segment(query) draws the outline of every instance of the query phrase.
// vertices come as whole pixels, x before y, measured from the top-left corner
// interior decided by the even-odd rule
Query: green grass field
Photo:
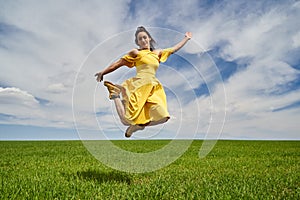
[[[300,141],[219,141],[206,158],[199,159],[198,154],[202,141],[194,141],[187,152],[175,162],[166,167],[154,172],[135,174],[122,172],[106,167],[93,157],[85,148],[81,141],[62,141],[8,142],[2,141],[0,145],[1,158],[0,163],[0,199],[300,199]],[[144,149],[148,150],[154,147],[160,148],[170,141],[141,141],[129,140],[127,141],[114,141],[115,144],[124,149],[140,152]]]

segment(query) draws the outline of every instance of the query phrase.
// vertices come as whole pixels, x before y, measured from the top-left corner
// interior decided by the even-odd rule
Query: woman
[[[120,85],[114,84],[104,80],[104,85],[108,88],[109,94],[109,98],[115,102],[116,109],[122,123],[128,127],[125,133],[125,137],[130,137],[135,131],[142,130],[147,126],[151,126],[167,122],[170,117],[167,108],[166,96],[162,85],[155,76],[158,67],[160,62],[165,62],[170,55],[183,47],[192,36],[192,32],[187,32],[182,40],[173,47],[165,49],[154,49],[155,42],[148,31],[142,26],[137,28],[135,35],[135,42],[139,47],[139,49],[132,49],[129,53],[110,65],[102,71],[95,74],[97,82],[101,82],[103,80],[103,76],[114,71],[122,66],[132,67],[136,66],[136,76],[127,80]],[[120,94],[122,94],[123,100],[120,99]]]

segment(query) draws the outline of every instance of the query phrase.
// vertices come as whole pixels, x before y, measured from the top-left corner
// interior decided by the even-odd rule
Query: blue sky
[[[209,1],[190,0],[186,1],[125,1],[73,1],[69,0],[43,2],[34,0],[27,1],[1,1],[0,14],[0,140],[20,140],[99,139],[124,139],[125,128],[118,120],[114,106],[107,98],[107,92],[102,84],[97,84],[93,75],[134,47],[134,32],[137,26],[143,25],[149,29],[159,48],[167,48],[179,42],[187,30],[193,32],[193,39],[181,50],[160,66],[157,76],[166,89],[171,120],[166,124],[150,128],[135,135],[136,139],[186,138],[191,139],[213,138],[222,139],[299,139],[300,101],[300,28],[298,20],[300,16],[300,1],[291,0],[285,1],[249,1],[245,0]],[[107,75],[105,79],[120,83],[134,74],[134,70],[123,67],[114,73]]]

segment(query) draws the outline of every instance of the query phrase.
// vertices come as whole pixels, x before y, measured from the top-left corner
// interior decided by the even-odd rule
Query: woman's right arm
[[[114,71],[120,67],[126,65],[128,65],[127,61],[121,58],[122,59],[120,59],[115,62],[114,62],[102,71],[99,72],[95,74],[96,78],[97,81],[100,82],[103,80],[103,76],[110,73]]]
[[[122,58],[120,59],[115,62],[114,62],[102,71],[95,74],[96,78],[97,81],[100,82],[103,80],[103,76],[114,71],[120,67],[123,66],[130,66],[130,63],[124,59]],[[138,50],[136,49],[134,49],[132,50],[127,54],[133,57],[136,57],[138,53]]]

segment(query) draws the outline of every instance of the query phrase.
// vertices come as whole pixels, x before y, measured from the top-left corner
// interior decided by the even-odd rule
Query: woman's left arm
[[[185,37],[178,43],[174,46],[172,48],[174,51],[175,52],[182,48],[192,37],[192,33],[190,32],[186,32],[185,35]]]

